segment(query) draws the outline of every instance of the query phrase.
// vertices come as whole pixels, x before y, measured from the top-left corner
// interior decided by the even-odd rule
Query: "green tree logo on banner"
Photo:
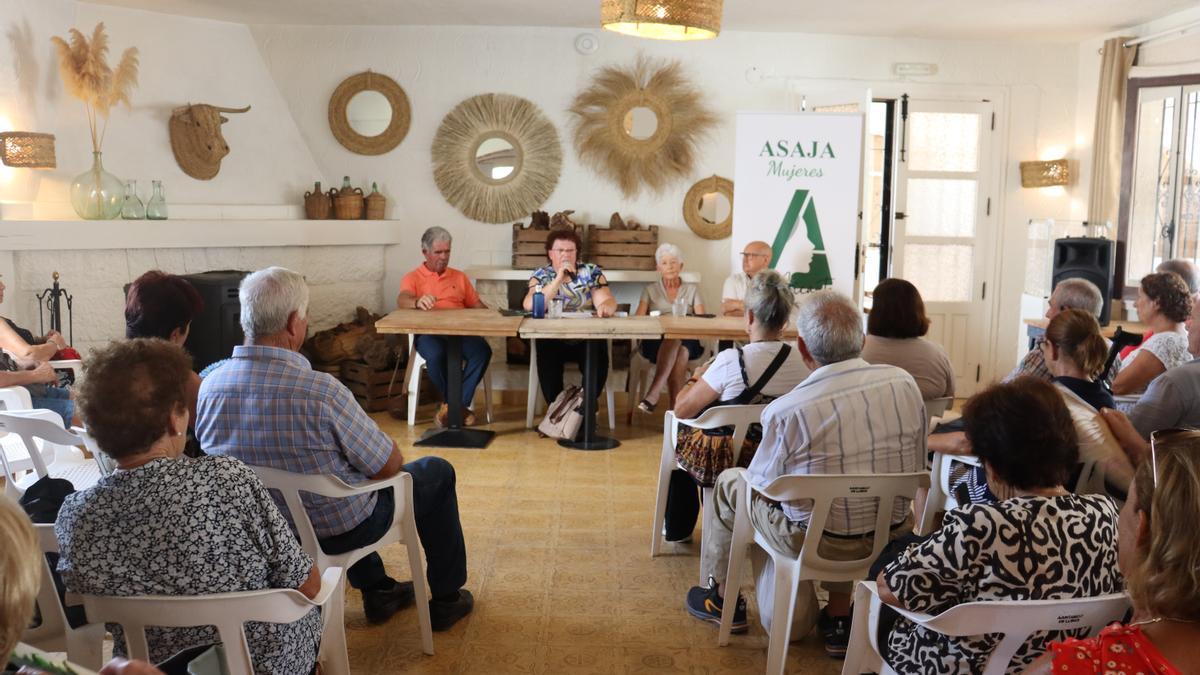
[[[807,189],[797,189],[784,216],[772,246],[772,256],[770,267],[775,269],[787,244],[797,232],[797,224],[802,217],[805,227],[805,235],[814,248],[812,258],[807,272],[797,272],[792,274],[789,283],[792,288],[804,290],[818,290],[832,284],[832,278],[814,202]]]

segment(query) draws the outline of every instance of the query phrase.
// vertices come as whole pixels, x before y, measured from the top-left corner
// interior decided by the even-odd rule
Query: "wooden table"
[[[405,309],[393,311],[376,322],[376,331],[385,334],[423,334],[445,336],[447,340],[446,363],[448,391],[442,392],[445,397],[449,413],[447,427],[440,429],[431,429],[413,445],[427,447],[485,448],[495,435],[494,431],[463,427],[462,393],[462,336],[493,336],[506,337],[516,335],[523,320],[522,316],[505,316],[493,309],[424,310]]]
[[[741,317],[714,317],[710,318],[693,316],[681,317],[662,315],[658,319],[662,328],[664,339],[699,339],[706,338],[722,340],[747,341],[749,337],[746,331],[745,319]],[[795,339],[797,335],[795,324],[789,321],[781,337],[785,340]]]
[[[597,380],[599,346],[609,339],[659,339],[663,333],[658,317],[614,317],[605,319],[589,318],[527,319],[521,323],[519,333],[522,338],[543,339],[577,339],[586,341],[583,384],[584,396],[583,425],[582,440],[565,439],[558,441],[561,446],[581,450],[606,450],[618,447],[620,443],[616,439],[596,435],[596,414],[597,406],[595,384]]]

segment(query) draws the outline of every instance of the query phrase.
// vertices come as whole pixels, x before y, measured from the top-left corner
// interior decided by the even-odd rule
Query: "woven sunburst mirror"
[[[686,78],[679,61],[657,63],[641,55],[633,66],[608,66],[599,70],[591,86],[577,95],[569,111],[574,116],[573,140],[580,159],[598,173],[617,184],[627,197],[634,197],[644,188],[657,193],[669,185],[690,175],[702,139],[716,124],[717,118],[703,102],[702,95]]]
[[[556,187],[562,164],[562,148],[557,131],[537,106],[526,99],[506,94],[484,94],[461,101],[442,121],[432,145],[435,183],[447,201],[470,219],[491,223],[509,222],[526,216],[543,204]]]

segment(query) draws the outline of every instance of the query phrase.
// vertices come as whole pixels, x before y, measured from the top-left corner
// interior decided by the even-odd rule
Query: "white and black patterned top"
[[[239,460],[221,457],[204,457],[196,459],[158,459],[131,470],[118,470],[90,489],[67,496],[54,527],[62,551],[58,568],[70,592],[97,595],[193,595],[279,588],[298,588],[308,577],[314,562],[302,549],[258,477]],[[246,632],[256,672],[286,675],[310,673],[315,663],[321,625],[319,611],[315,609],[293,624],[246,623]],[[219,641],[213,627],[147,628],[150,661],[160,661],[183,649]],[[125,654],[124,634],[119,626],[110,625],[116,655]]]
[[[888,586],[906,609],[935,615],[960,603],[985,600],[1042,600],[1092,597],[1122,591],[1124,582],[1117,568],[1116,529],[1118,511],[1106,495],[1069,495],[1058,497],[1019,497],[992,504],[969,505],[947,512],[942,528],[926,541],[911,546],[883,571]],[[985,658],[999,642],[999,636],[948,637],[925,630],[900,617],[888,639],[891,666],[899,673],[979,673]],[[1085,631],[1038,632],[1016,652],[1007,672],[1019,672],[1041,654],[1051,641],[1084,636]]]

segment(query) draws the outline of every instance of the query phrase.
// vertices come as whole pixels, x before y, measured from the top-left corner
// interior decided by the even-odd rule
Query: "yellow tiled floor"
[[[426,422],[413,428],[382,413],[373,416],[404,450],[407,459],[436,453],[456,466],[460,509],[467,543],[469,577],[466,587],[475,594],[476,611],[446,633],[435,633],[435,656],[421,653],[415,611],[406,609],[382,627],[366,624],[357,590],[348,592],[346,614],[351,667],[354,673],[695,673],[700,674],[761,672],[765,667],[766,637],[758,623],[751,591],[751,632],[734,638],[728,648],[716,647],[717,627],[692,619],[683,608],[684,593],[698,578],[697,545],[667,545],[663,556],[651,560],[649,547],[661,438],[661,418],[640,418],[633,427],[619,426],[620,448],[602,453],[567,450],[524,429],[524,407],[500,405],[494,442],[485,450],[438,449],[426,454],[410,446],[427,427],[432,408],[423,411]],[[840,673],[840,663],[826,658],[815,633],[790,646],[788,672]],[[395,578],[409,579],[408,567],[398,547],[382,552],[389,571]]]

